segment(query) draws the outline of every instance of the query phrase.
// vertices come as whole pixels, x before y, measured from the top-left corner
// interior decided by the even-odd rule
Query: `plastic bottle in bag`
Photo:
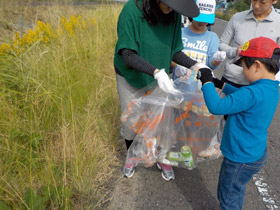
[[[187,169],[191,169],[194,168],[194,162],[192,156],[192,151],[190,147],[188,146],[182,146],[181,148],[181,152],[179,152],[169,151],[167,156],[168,158],[168,160],[173,161],[180,162],[184,163],[184,165]]]
[[[187,169],[191,169],[194,168],[194,163],[192,155],[192,151],[190,147],[185,145],[186,146],[182,146],[181,149],[181,155],[183,156],[185,167],[186,165]]]
[[[178,166],[179,163],[175,161],[171,161],[165,158],[161,161],[161,163],[172,166]]]
[[[173,161],[180,162],[184,162],[184,159],[182,154],[180,153],[182,152],[178,152],[170,151],[168,153],[168,160]]]

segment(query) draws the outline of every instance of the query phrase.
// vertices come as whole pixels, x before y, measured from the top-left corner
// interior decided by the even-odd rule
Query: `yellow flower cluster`
[[[48,43],[50,40],[59,36],[66,32],[74,36],[76,30],[85,30],[89,28],[89,24],[96,25],[96,19],[94,18],[87,21],[82,19],[80,15],[76,16],[77,15],[72,15],[68,19],[63,16],[60,20],[61,26],[56,28],[56,30],[52,29],[49,23],[45,23],[41,21],[37,21],[37,25],[35,26],[33,30],[29,30],[21,36],[19,32],[16,32],[13,38],[11,45],[4,43],[0,46],[0,56],[3,55],[8,54],[11,50],[16,53],[20,53],[25,51],[26,47],[27,47],[35,43]]]
[[[82,19],[80,15],[76,16],[77,15],[73,15],[68,18],[70,19],[67,19],[63,16],[60,21],[61,24],[63,29],[72,35],[74,35],[76,29],[83,30],[89,29],[87,28],[89,27],[88,23],[91,23],[92,25],[96,25],[96,18],[91,19],[90,21],[86,21]]]
[[[9,52],[11,48],[12,47],[8,44],[4,43],[0,46],[0,55],[3,54],[5,54]]]
[[[50,41],[50,39],[55,37],[55,36],[50,25],[41,21],[37,21],[37,25],[33,30],[29,30],[21,36],[19,32],[15,32],[11,45],[4,43],[0,46],[0,55],[6,54],[10,52],[10,50],[12,50],[17,53],[23,52],[27,46],[29,46],[37,42],[41,42],[46,43]]]

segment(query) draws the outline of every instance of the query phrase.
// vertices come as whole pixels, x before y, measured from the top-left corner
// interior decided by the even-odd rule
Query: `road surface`
[[[137,167],[135,175],[130,179],[123,178],[121,174],[121,167],[116,175],[119,177],[115,187],[109,207],[109,209],[116,210],[178,210],[218,210],[219,206],[216,194],[219,171],[222,158],[210,161],[199,163],[198,167],[191,171],[180,168],[174,168],[176,179],[168,182],[162,179],[160,172],[155,166],[149,168]],[[246,194],[243,210],[280,210],[280,166],[279,162],[280,158],[280,104],[279,104],[272,123],[269,129],[268,140],[268,162],[265,168],[248,184]],[[222,20],[216,19],[215,25],[211,29],[220,36],[227,22]],[[222,66],[215,71],[215,75],[220,78],[222,71]],[[125,158],[125,152],[122,157]]]

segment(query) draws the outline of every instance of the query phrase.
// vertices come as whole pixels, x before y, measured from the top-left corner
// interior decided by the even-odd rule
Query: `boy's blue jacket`
[[[240,88],[236,88],[228,84],[226,84],[223,91],[227,97],[221,98],[215,90],[214,84],[212,82],[204,84],[202,88],[206,105],[211,113],[217,115],[229,115],[227,119],[223,134],[221,145],[221,151],[225,157],[235,162],[244,163],[254,162],[260,159],[263,155],[267,141],[267,130],[273,118],[273,116],[276,110],[279,99],[279,82],[277,81],[266,79],[262,79]]]

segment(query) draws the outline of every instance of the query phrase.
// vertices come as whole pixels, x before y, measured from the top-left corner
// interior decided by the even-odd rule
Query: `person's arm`
[[[173,61],[171,61],[171,67],[173,67],[173,68],[177,66],[177,64]]]
[[[238,113],[248,109],[254,102],[255,101],[255,97],[253,95],[251,91],[245,88],[239,88],[238,91],[233,92],[235,93],[230,94],[223,98],[221,98],[217,92],[216,92],[214,84],[212,82],[208,82],[203,85],[201,89],[203,93],[205,102],[207,106],[210,113],[217,115],[225,115]],[[226,84],[224,89],[225,89],[228,84]]]
[[[241,88],[237,88],[225,83],[218,79],[213,77],[211,70],[206,68],[198,70],[197,78],[202,82],[202,87],[201,89],[203,93],[206,104],[210,113],[217,115],[222,115],[238,113],[247,109],[255,99],[255,98],[249,89]],[[221,99],[220,95],[216,92],[215,87],[222,89],[226,93],[226,97],[222,98]]]
[[[235,47],[231,47],[230,44],[231,43],[233,39],[235,34],[234,26],[234,22],[235,14],[230,20],[227,25],[222,35],[221,36],[219,46],[219,50],[221,51],[225,51],[228,58],[232,58],[236,57],[237,53],[237,48]]]
[[[120,52],[125,64],[131,68],[135,69],[136,70],[147,74],[151,76],[153,76],[155,71],[157,68],[148,62],[138,55],[137,54],[135,51],[128,49],[122,49]]]
[[[212,39],[209,46],[208,55],[208,62],[211,64],[207,65],[212,69],[216,69],[219,64],[226,59],[226,52],[224,51],[219,51],[219,39],[217,35],[215,34],[213,34]]]
[[[208,66],[213,70],[215,70],[217,66],[222,62],[220,61],[215,60],[215,53],[218,52],[219,44],[219,39],[217,35],[213,32],[210,32],[209,35],[209,41],[208,39],[209,44],[207,54],[207,66]]]
[[[227,83],[226,83],[219,79],[214,77],[211,73],[211,76],[209,73],[209,77],[212,77],[212,79],[209,79],[211,80],[207,82],[213,82],[215,87],[221,89],[224,93],[226,95],[232,94],[233,93],[239,89],[239,88],[233,86]]]
[[[227,83],[225,83],[224,87],[222,88],[224,89],[222,89],[226,96],[227,95],[231,94],[238,90],[240,89]]]
[[[173,56],[172,61],[174,61],[174,62],[187,68],[191,68],[193,66],[198,62],[194,60],[189,57],[184,53],[181,51],[178,52],[176,52]]]
[[[124,60],[125,64],[134,69],[150,75],[154,77],[157,81],[159,86],[164,92],[174,94],[179,94],[180,92],[181,91],[175,89],[172,82],[167,74],[164,69],[158,69],[142,58],[136,54],[136,52],[132,50],[126,49],[122,49],[121,52],[120,52]]]

